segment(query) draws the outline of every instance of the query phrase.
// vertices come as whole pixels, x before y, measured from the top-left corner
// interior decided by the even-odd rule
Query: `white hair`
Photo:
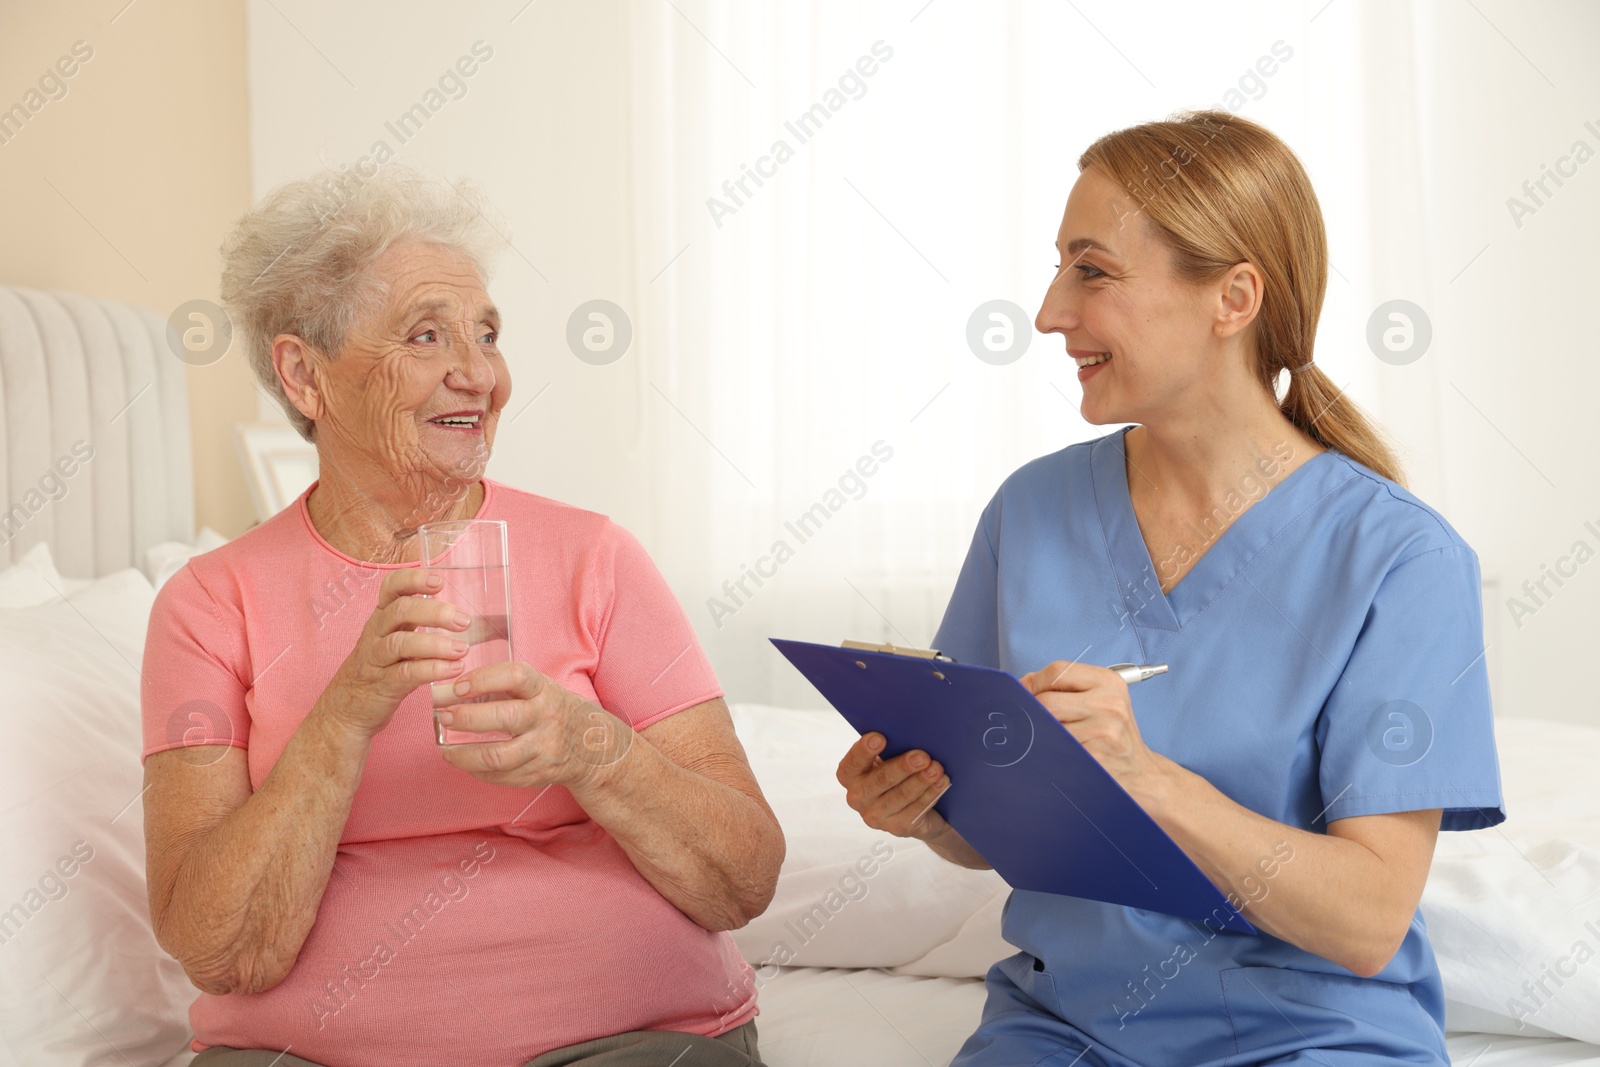
[[[242,334],[246,356],[259,383],[277,401],[302,437],[314,441],[315,424],[290,403],[271,361],[271,341],[281,334],[293,334],[330,359],[338,356],[354,326],[388,299],[387,287],[371,275],[370,266],[395,244],[417,241],[444,246],[469,259],[486,284],[494,256],[505,242],[483,192],[469,182],[451,186],[392,162],[369,177],[342,168],[279,185],[240,219],[222,245],[221,301],[236,330]]]

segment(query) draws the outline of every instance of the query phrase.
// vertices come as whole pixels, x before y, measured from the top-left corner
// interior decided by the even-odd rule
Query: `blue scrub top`
[[[1134,713],[1147,746],[1195,772],[1242,806],[1290,826],[1323,833],[1329,822],[1356,816],[1440,808],[1444,830],[1474,830],[1504,821],[1485,662],[1477,556],[1441,516],[1396,484],[1334,450],[1316,454],[1262,497],[1265,481],[1244,485],[1219,508],[1216,523],[1190,531],[1199,562],[1165,595],[1131,507],[1122,431],[1034,460],[1009,477],[984,511],[934,646],[957,659],[1023,674],[1053,661],[1169,663],[1172,671],[1130,689]],[[1029,1064],[1146,1065],[1446,1063],[1441,978],[1419,910],[1396,957],[1370,980],[1276,938],[1235,934],[1155,912],[1044,893],[1014,891],[1004,908],[1003,935],[1022,952],[990,969],[984,1020],[953,1063],[962,1067]],[[1257,868],[1277,876],[1294,864],[1280,852]]]

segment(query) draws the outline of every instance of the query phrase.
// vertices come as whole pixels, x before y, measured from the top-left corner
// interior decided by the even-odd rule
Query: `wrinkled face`
[[[353,328],[337,358],[318,363],[323,406],[316,420],[318,448],[336,464],[345,456],[356,456],[385,470],[402,484],[417,486],[443,479],[474,480],[482,476],[492,445],[499,415],[510,397],[511,379],[497,344],[500,319],[471,260],[441,246],[415,242],[394,246],[372,266],[375,277],[387,286],[387,301]]]
[[[1102,173],[1090,167],[1081,174],[1070,195],[1056,241],[1059,263],[1035,321],[1040,333],[1058,333],[1064,336],[1068,353],[1076,361],[1083,394],[1081,413],[1089,423],[1146,422],[1163,410],[1196,400],[1193,391],[1213,381],[1217,340],[1213,335],[1215,302],[1208,303],[1208,289],[1183,282],[1173,272],[1173,255],[1138,211],[1138,202]]]

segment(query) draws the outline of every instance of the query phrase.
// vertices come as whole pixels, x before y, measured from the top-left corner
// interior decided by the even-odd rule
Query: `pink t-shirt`
[[[289,975],[275,988],[255,995],[200,996],[189,1012],[197,1049],[212,1045],[283,1050],[330,1067],[433,1067],[446,1062],[517,1067],[547,1050],[630,1030],[665,1029],[715,1036],[756,1015],[753,975],[726,934],[705,931],[659,894],[564,788],[511,788],[482,782],[445,763],[436,749],[428,690],[410,693],[373,744],[313,927]],[[144,756],[187,743],[226,743],[247,749],[252,788],[259,786],[353,645],[373,609],[386,565],[367,564],[339,553],[314,530],[306,506],[309,489],[296,503],[232,542],[194,559],[161,589],[152,611],[143,667]],[[641,730],[680,710],[722,695],[711,667],[671,591],[638,541],[608,518],[486,480],[479,516],[508,522],[513,586],[512,633],[517,657]]]

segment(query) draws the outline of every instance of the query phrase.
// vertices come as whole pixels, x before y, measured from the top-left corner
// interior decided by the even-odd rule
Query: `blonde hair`
[[[1118,184],[1138,203],[1139,213],[1175,254],[1177,275],[1193,284],[1211,281],[1242,260],[1254,264],[1265,278],[1262,302],[1256,321],[1256,376],[1274,398],[1280,371],[1290,370],[1290,385],[1279,407],[1295,426],[1323,446],[1339,452],[1399,484],[1403,480],[1399,464],[1387,439],[1357,406],[1312,361],[1316,329],[1326,289],[1328,261],[1324,221],[1313,188],[1299,160],[1282,140],[1261,125],[1222,110],[1178,112],[1169,120],[1130,127],[1099,138],[1079,157],[1080,172],[1092,167]]]
[[[440,245],[466,256],[486,283],[494,255],[505,242],[482,193],[468,182],[454,187],[428,178],[403,164],[389,163],[368,176],[351,170],[327,171],[275,187],[258,206],[243,215],[223,243],[220,293],[223,307],[243,337],[246,356],[261,387],[278,402],[303,439],[314,441],[315,425],[289,402],[271,360],[271,341],[281,333],[297,336],[329,359],[338,356],[356,323],[383,306],[388,288],[370,274],[370,266],[395,244],[413,240]]]

